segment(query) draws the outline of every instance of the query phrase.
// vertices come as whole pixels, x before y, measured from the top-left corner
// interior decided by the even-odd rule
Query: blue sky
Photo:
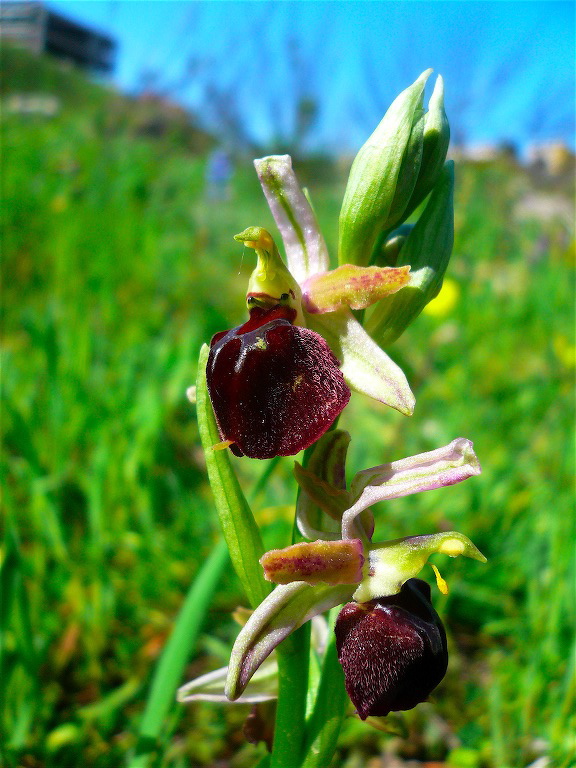
[[[259,2],[156,0],[55,0],[50,7],[113,35],[120,43],[115,82],[128,92],[139,89],[145,72],[155,85],[199,113],[208,124],[241,126],[249,138],[264,143],[293,133],[297,99],[311,99],[317,106],[316,120],[306,140],[310,147],[346,151],[357,149],[378,122],[392,98],[429,66],[445,77],[446,103],[454,136],[468,143],[511,141],[523,148],[533,141],[562,139],[574,148],[574,116],[575,4],[571,2],[437,2],[414,0],[410,2],[351,1],[299,2]]]

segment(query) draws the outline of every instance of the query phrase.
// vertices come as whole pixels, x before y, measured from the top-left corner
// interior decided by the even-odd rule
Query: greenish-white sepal
[[[224,693],[225,682],[228,674],[228,667],[226,666],[203,675],[187,683],[177,691],[177,701],[184,703],[199,701],[230,704],[231,703]],[[242,696],[233,702],[240,704],[253,704],[277,699],[277,663],[274,657],[269,657],[255,673],[246,688]]]
[[[291,157],[287,155],[274,155],[254,160],[254,164],[267,201],[283,240],[290,272],[300,284],[308,277],[319,272],[326,272],[329,268],[329,259],[326,245],[317,223],[316,217],[293,172]]]
[[[459,532],[452,531],[443,533],[410,537],[372,545],[365,566],[365,577],[354,593],[353,599],[359,602],[364,602],[398,593],[406,581],[417,576],[432,554],[441,553],[454,557],[461,555],[486,563],[486,559],[468,538]]]
[[[367,395],[407,415],[411,415],[414,409],[415,399],[405,375],[398,365],[387,355],[365,331],[348,309],[322,315],[306,314],[308,327],[318,332],[325,338],[335,355],[341,362],[341,369],[344,377],[350,388]]]
[[[237,699],[242,693],[254,673],[274,649],[290,634],[312,618],[349,599],[355,587],[349,585],[327,586],[310,586],[304,582],[295,582],[290,584],[276,587],[270,595],[258,606],[238,635],[232,651],[225,691],[227,697],[231,700]]]

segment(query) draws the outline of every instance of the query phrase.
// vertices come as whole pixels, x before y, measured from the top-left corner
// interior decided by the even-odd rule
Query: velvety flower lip
[[[335,627],[338,656],[344,672],[346,689],[362,720],[370,716],[387,716],[390,711],[407,710],[426,700],[431,692],[441,681],[446,673],[448,662],[446,635],[441,620],[432,606],[430,588],[426,582],[413,578],[403,585],[400,593],[361,604],[349,603],[340,610]]]
[[[250,310],[250,318],[244,325],[213,336],[207,367],[207,385],[221,436],[236,455],[262,459],[295,454],[311,445],[326,431],[348,402],[350,394],[336,358],[323,338],[312,330],[292,325],[297,313],[294,309],[278,305],[267,310],[257,306]]]

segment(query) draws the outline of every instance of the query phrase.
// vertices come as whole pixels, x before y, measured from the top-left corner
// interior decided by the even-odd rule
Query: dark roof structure
[[[109,76],[114,70],[117,45],[114,39],[54,12],[41,2],[20,2],[5,0],[0,4],[0,37],[9,39],[37,53],[47,53],[62,60],[70,61],[82,69],[93,74]]]

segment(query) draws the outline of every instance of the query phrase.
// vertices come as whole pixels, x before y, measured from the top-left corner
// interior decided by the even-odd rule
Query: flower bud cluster
[[[450,135],[449,125],[444,108],[444,90],[442,78],[438,77],[426,113],[423,107],[424,88],[430,73],[430,69],[397,97],[379,125],[357,155],[352,167],[340,215],[339,244],[339,261],[397,267],[411,265],[410,281],[395,294],[382,300],[367,316],[366,329],[381,347],[394,342],[421,311],[439,292],[453,246],[453,163],[445,163]],[[415,226],[402,226],[429,194],[429,200]]]

